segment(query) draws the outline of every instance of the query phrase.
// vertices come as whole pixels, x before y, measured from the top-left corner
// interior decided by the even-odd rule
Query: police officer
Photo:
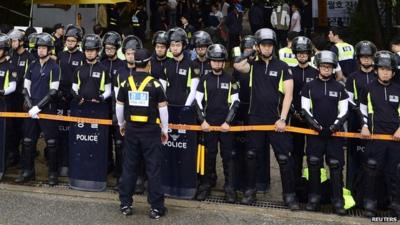
[[[27,71],[28,67],[36,58],[24,48],[24,32],[16,29],[9,32],[8,35],[11,40],[12,56],[11,54],[10,62],[16,70],[17,74],[16,83],[17,81],[17,88],[12,97],[14,102],[11,107],[11,111],[22,112],[23,110],[23,106],[24,98],[22,94],[21,94],[23,89],[24,77]],[[15,132],[14,138],[11,139],[12,145],[9,156],[8,157],[9,165],[15,165],[18,163],[20,156],[19,151],[19,147],[22,140],[23,132],[23,119],[13,119],[13,128]]]
[[[30,181],[35,179],[35,170],[34,163],[36,144],[41,132],[45,133],[44,134],[48,156],[48,164],[49,170],[48,179],[49,185],[54,185],[58,184],[57,151],[58,123],[54,121],[44,120],[38,120],[40,116],[39,112],[50,114],[55,114],[55,105],[54,101],[57,96],[57,92],[59,87],[60,75],[59,66],[56,61],[50,58],[50,53],[54,45],[52,36],[47,33],[41,33],[36,40],[36,46],[39,59],[31,64],[28,68],[25,76],[23,93],[26,107],[31,118],[25,119],[22,155],[22,174],[14,181],[18,183]]]
[[[393,211],[394,216],[400,217],[400,146],[398,142],[400,139],[400,87],[397,83],[393,82],[394,72],[397,66],[394,54],[388,51],[380,51],[375,54],[374,61],[374,66],[378,77],[367,86],[366,90],[360,98],[360,109],[363,115],[361,137],[368,138],[373,134],[384,134],[393,135],[394,141],[369,140],[366,146],[367,159],[365,163],[366,176],[365,183],[365,195],[364,202],[365,216],[370,217],[375,216],[377,211],[377,203],[376,182],[378,171],[383,171],[388,189],[390,204],[389,208]]]
[[[143,48],[141,40],[137,37],[133,35],[128,35],[124,40],[122,44],[122,51],[126,59],[124,62],[124,66],[118,70],[118,76],[113,80],[114,86],[115,100],[117,99],[118,93],[121,87],[122,83],[126,81],[129,76],[135,71],[135,60],[134,55],[136,50]],[[123,152],[123,138],[119,131],[119,126],[115,126],[113,132],[115,139],[114,144],[115,148],[116,170],[117,184],[119,181],[119,179],[122,172]],[[142,194],[145,190],[144,184],[145,180],[144,160],[142,159],[137,163],[138,177],[136,185],[135,193]],[[116,120],[112,122],[117,122]],[[114,106],[115,109],[115,103]]]
[[[154,53],[152,54],[151,63],[151,73],[154,78],[159,79],[159,80],[162,85],[164,90],[166,90],[167,83],[167,79],[165,73],[165,67],[167,58],[168,40],[167,32],[163,31],[159,31],[154,34],[152,41],[152,44],[154,48]]]
[[[10,107],[13,103],[9,96],[11,94],[16,91],[16,76],[17,76],[16,72],[9,61],[7,59],[8,52],[10,49],[10,41],[9,37],[5,34],[0,33],[0,103],[1,111],[10,111]],[[7,151],[1,153],[6,155],[5,159],[7,159],[7,155],[9,154],[8,150],[12,148],[10,141],[13,137],[11,136],[15,135],[12,128],[12,120],[7,118],[6,123],[6,129],[2,131],[3,139],[6,143],[1,146],[6,148],[1,150]],[[0,166],[4,167],[4,162],[0,162],[3,164]],[[0,180],[3,178],[3,173]],[[3,132],[6,131],[6,133]]]
[[[229,132],[229,127],[233,120],[239,105],[239,98],[237,85],[232,76],[223,71],[228,54],[224,46],[219,44],[209,45],[206,58],[211,62],[212,71],[201,78],[196,95],[196,101],[199,108],[205,114],[199,113],[199,119],[201,123],[202,131],[207,132],[205,135],[205,142],[207,154],[205,165],[205,174],[201,181],[196,198],[198,200],[204,200],[210,193],[213,180],[212,174],[215,173],[216,160],[216,156],[218,152],[218,143],[220,144],[220,148],[223,164],[225,179],[224,189],[227,202],[232,203],[236,202],[236,194],[233,183],[235,159],[236,153],[234,146],[234,134]],[[221,127],[222,132],[209,132],[210,125]],[[203,99],[205,104],[203,108]]]
[[[206,57],[207,48],[212,44],[211,36],[206,32],[204,31],[198,31],[193,34],[193,36],[191,40],[196,52],[196,59],[193,60],[195,67],[195,69],[199,71],[200,76],[206,75],[207,74],[211,71],[211,67],[210,62]]]
[[[299,36],[294,39],[291,46],[294,54],[298,62],[297,66],[291,68],[293,75],[294,84],[293,99],[291,110],[292,116],[290,122],[291,126],[307,128],[307,125],[301,116],[301,91],[306,83],[313,81],[318,75],[318,70],[312,67],[309,63],[311,59],[312,53],[312,44],[310,39],[303,36]],[[293,152],[295,175],[296,181],[299,182],[302,176],[302,172],[303,160],[305,148],[305,135],[303,134],[293,133]]]
[[[338,61],[345,77],[347,77],[358,68],[356,66],[354,47],[351,45],[343,41],[343,29],[336,27],[331,27],[329,31],[328,37],[330,41],[334,44],[331,48],[330,50],[334,52],[338,57]]]
[[[356,57],[359,65],[359,69],[352,73],[350,75],[346,81],[346,90],[349,96],[349,105],[352,110],[349,111],[348,124],[348,128],[349,132],[360,132],[361,128],[360,124],[359,107],[359,98],[364,95],[365,90],[369,83],[373,82],[376,78],[376,74],[373,67],[373,58],[377,50],[376,46],[371,41],[361,41],[356,44],[355,49]],[[349,139],[348,144],[347,158],[348,160],[347,167],[346,186],[351,187],[356,174],[359,170],[361,163],[365,161],[365,142],[359,139]]]
[[[344,165],[344,159],[343,140],[339,138],[331,137],[332,134],[342,129],[348,110],[348,96],[343,86],[333,78],[333,70],[337,65],[337,58],[336,54],[330,51],[321,51],[315,57],[316,62],[319,72],[318,78],[306,84],[302,91],[301,105],[303,112],[304,118],[311,128],[319,132],[319,136],[308,136],[306,153],[309,172],[309,194],[306,209],[310,211],[315,211],[319,209],[321,197],[320,174],[320,169],[323,165],[324,156],[329,167],[332,193],[331,200],[335,213],[341,216],[345,214],[343,194],[343,182],[342,169]]]
[[[161,164],[162,158],[161,143],[165,144],[168,140],[168,113],[167,102],[165,94],[160,83],[149,74],[150,66],[150,52],[145,49],[140,49],[135,52],[135,59],[136,71],[132,72],[119,90],[116,107],[116,112],[119,126],[122,134],[125,138],[123,169],[119,189],[119,196],[121,203],[120,208],[122,215],[132,215],[132,196],[135,189],[137,174],[136,167],[141,155],[144,157],[146,166],[146,173],[148,177],[148,201],[151,206],[149,216],[153,219],[157,219],[165,215],[166,211],[164,204],[164,194],[162,190],[161,179]]]
[[[70,25],[66,27],[65,36],[65,42],[66,50],[59,52],[58,57],[57,56],[61,71],[60,85],[58,93],[58,104],[57,108],[59,111],[58,113],[62,115],[68,115],[68,111],[70,110],[70,104],[73,97],[71,93],[72,82],[73,76],[78,67],[82,65],[84,61],[84,55],[79,49],[79,44],[82,39],[82,32],[81,28],[75,25]],[[60,150],[59,164],[60,170],[60,176],[67,176],[67,173],[69,153],[68,144],[64,144],[59,147],[63,150]],[[58,141],[63,141],[66,137],[60,134],[60,140]],[[66,127],[70,123],[65,123]]]
[[[275,125],[275,131],[262,132],[256,131],[250,131],[248,136],[249,146],[246,153],[247,186],[242,201],[243,204],[250,204],[255,201],[256,187],[256,165],[257,153],[266,149],[265,143],[268,138],[272,146],[279,164],[281,175],[284,202],[293,210],[298,210],[299,206],[295,192],[295,184],[293,170],[293,166],[291,154],[293,146],[291,143],[291,137],[288,133],[284,133],[286,126],[286,122],[292,99],[293,89],[293,81],[291,73],[287,64],[273,57],[273,52],[277,45],[276,35],[273,30],[266,28],[262,28],[255,33],[258,47],[260,51],[260,60],[249,63],[246,59],[234,64],[234,67],[240,72],[246,73],[250,72],[250,82],[251,94],[249,112],[249,125]]]
[[[89,34],[84,37],[82,43],[82,48],[84,52],[85,56],[85,61],[82,66],[77,69],[72,80],[72,93],[75,99],[80,106],[86,102],[101,103],[105,104],[106,99],[111,96],[111,84],[110,79],[107,68],[102,64],[98,61],[98,55],[101,49],[101,40],[99,36],[93,34]]]
[[[188,43],[188,39],[186,33],[183,29],[179,28],[173,28],[168,31],[168,44],[172,54],[173,58],[168,59],[165,68],[166,75],[168,84],[167,83],[166,93],[168,97],[169,104],[191,106],[195,98],[196,91],[199,81],[199,75],[195,69],[194,71],[194,65],[188,55],[184,54],[184,50]]]
[[[288,31],[287,42],[287,46],[283,48],[279,49],[279,59],[286,63],[290,66],[293,67],[297,66],[298,63],[295,55],[293,52],[292,43],[294,39],[298,36],[298,32],[290,31],[289,33]]]

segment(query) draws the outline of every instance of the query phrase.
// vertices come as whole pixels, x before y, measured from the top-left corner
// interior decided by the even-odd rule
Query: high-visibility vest
[[[289,66],[293,67],[298,65],[298,61],[297,61],[296,57],[291,48],[286,47],[279,49],[279,59],[284,62],[288,64]]]
[[[343,42],[335,44],[336,48],[337,46],[338,52],[338,59],[339,61],[350,60],[354,59],[354,54],[355,54],[353,46],[347,43]]]

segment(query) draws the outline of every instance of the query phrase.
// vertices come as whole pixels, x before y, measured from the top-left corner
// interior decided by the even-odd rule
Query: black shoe
[[[204,201],[210,194],[211,190],[209,189],[212,187],[208,186],[203,186],[201,185],[198,190],[196,196],[196,200],[200,201]]]
[[[245,191],[243,197],[241,201],[241,204],[250,205],[254,203],[256,199],[256,189],[249,189]]]
[[[135,192],[133,193],[138,194],[143,194],[145,192],[144,179],[142,178],[138,178],[136,183]]]
[[[225,191],[225,199],[227,203],[235,203],[237,199],[237,195],[235,190],[232,188],[226,188]]]
[[[133,210],[132,206],[121,206],[120,209],[121,214],[126,215],[124,216],[129,216],[133,214]]]
[[[289,209],[293,211],[297,211],[300,210],[299,202],[298,201],[296,197],[296,194],[294,193],[290,193],[288,194],[284,194],[284,202],[286,206],[288,206]]]
[[[166,208],[160,209],[155,209],[151,208],[149,213],[149,217],[152,219],[157,219],[161,218],[161,217],[166,215],[167,210]]]
[[[342,207],[344,206],[340,207],[334,207],[334,213],[341,216],[346,215],[346,210]]]
[[[24,171],[19,177],[15,179],[15,182],[18,183],[23,183],[31,181],[34,181],[35,179],[35,172],[31,171]]]
[[[309,211],[313,211],[315,212],[320,210],[320,204],[315,202],[308,202],[306,206],[306,210]]]
[[[50,174],[49,172],[48,183],[51,187],[52,186],[58,185],[58,176],[56,172],[51,172]]]

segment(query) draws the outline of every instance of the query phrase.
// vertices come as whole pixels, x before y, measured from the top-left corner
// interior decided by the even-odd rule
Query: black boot
[[[289,156],[281,154],[280,153],[277,157],[278,162],[280,170],[282,186],[284,203],[293,211],[299,210],[300,209],[298,201],[296,196],[295,189],[295,179],[292,164],[289,158]]]
[[[343,180],[342,169],[339,161],[335,159],[330,159],[328,162],[330,170],[330,175],[332,192],[332,196],[331,200],[334,210],[335,213],[339,215],[345,215],[346,213],[345,209],[344,208],[343,187]]]
[[[199,201],[203,201],[210,195],[211,191],[211,186],[208,184],[203,184],[199,186],[195,199]]]
[[[123,141],[121,140],[116,140],[115,145],[115,168],[113,176],[117,178],[121,176],[122,170],[122,164],[123,156],[122,152],[123,148]]]
[[[234,187],[235,167],[235,159],[236,153],[234,152],[232,152],[232,156],[226,164],[225,168],[224,166],[225,178],[225,185],[224,189],[225,193],[225,198],[228,203],[235,203],[237,199],[237,195],[235,190]]]
[[[47,140],[47,146],[48,164],[49,174],[48,178],[48,182],[50,186],[53,186],[58,184],[58,178],[57,153],[57,144],[55,139],[51,139]]]
[[[320,171],[321,165],[321,159],[317,157],[313,156],[309,156],[308,159],[308,167],[309,177],[308,188],[309,192],[308,197],[308,202],[306,206],[306,210],[311,211],[319,211],[320,207],[321,193],[320,195],[321,185]]]
[[[256,194],[257,190],[255,189],[248,189],[244,192],[243,197],[241,201],[241,204],[248,205],[249,205],[253,204],[256,200]]]
[[[34,146],[32,139],[28,138],[24,138],[23,142],[22,155],[22,166],[23,170],[20,176],[14,180],[17,183],[24,183],[30,181],[35,180],[34,159],[34,155],[35,153],[33,148]]]
[[[377,206],[376,189],[377,167],[377,163],[376,161],[372,159],[368,159],[366,164],[365,167],[366,172],[365,187],[364,185],[365,191],[365,195],[363,203],[364,207],[364,216],[369,218],[377,215]]]

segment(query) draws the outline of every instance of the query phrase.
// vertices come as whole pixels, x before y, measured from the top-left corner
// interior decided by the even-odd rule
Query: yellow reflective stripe
[[[100,84],[100,86],[99,90],[103,92],[105,91],[105,73],[103,70]]]
[[[121,88],[119,87],[121,87],[120,81],[120,77],[118,74],[117,79],[117,87]]]
[[[9,70],[7,70],[5,77],[3,89],[4,90],[9,87]]]
[[[50,75],[49,84],[49,88],[50,90],[50,86],[52,82],[53,75],[53,71],[51,70],[50,70]]]
[[[231,96],[231,91],[232,85],[233,84],[229,83],[228,99],[228,103],[229,105],[232,101]]]
[[[354,47],[347,43],[337,43],[336,46],[338,50],[338,60],[340,61],[352,59],[354,58]]]
[[[373,115],[374,111],[371,99],[370,93],[368,93],[367,98],[368,105],[367,103],[368,107],[368,111],[369,115],[371,112]]]
[[[188,75],[187,80],[187,87],[190,88],[191,86],[191,77],[192,79],[191,71],[191,67],[189,67]]]
[[[285,90],[284,89],[283,75],[283,71],[282,69],[281,74],[278,88],[279,92],[281,92],[283,95]]]
[[[207,88],[207,84],[205,80],[203,84],[204,86],[204,97],[206,103],[208,99]]]
[[[148,116],[132,115],[131,114],[130,119],[131,121],[136,122],[148,122]],[[160,124],[160,120],[158,117],[156,120],[157,125],[158,124]]]
[[[79,69],[77,73],[78,85],[78,91],[80,88],[81,81],[80,78],[80,73]]]
[[[358,100],[358,93],[356,85],[356,81],[354,78],[353,83],[354,98],[356,100]]]
[[[24,74],[26,74],[28,67],[28,61],[26,61],[25,65]]]
[[[313,102],[311,96],[311,90],[309,90],[310,103],[312,103],[310,105],[312,111],[313,107]]]
[[[129,76],[128,79],[129,84],[130,84],[132,92],[133,91],[140,91],[140,92],[144,90],[144,89],[147,85],[153,78],[152,76],[147,76],[143,81],[137,90],[133,76]]]
[[[251,65],[250,68],[250,74],[249,87],[251,88],[252,87],[253,75],[253,65]]]

